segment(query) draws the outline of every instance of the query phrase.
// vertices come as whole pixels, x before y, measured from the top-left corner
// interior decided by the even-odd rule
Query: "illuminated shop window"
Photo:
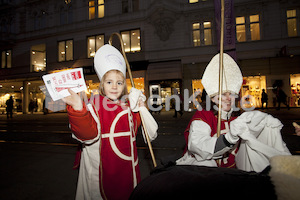
[[[4,50],[6,51],[2,51],[1,56],[1,68],[11,68],[11,50]]]
[[[261,107],[261,99],[262,89],[263,89],[268,93],[266,94],[270,94],[273,92],[266,88],[266,76],[250,76],[248,77],[243,77],[243,82],[241,90],[241,94],[242,98],[246,100],[245,102],[240,102],[244,104],[242,106],[245,108],[257,107]]]
[[[236,33],[237,41],[240,42],[251,41],[260,40],[260,17],[257,13],[256,15],[244,16],[236,17]]]
[[[141,91],[142,91],[143,94],[145,89],[144,82],[144,78],[142,77],[139,78],[133,78],[133,81],[135,85],[135,88]],[[127,89],[129,93],[131,89],[132,88],[130,79],[126,79]]]
[[[292,74],[290,75],[291,91],[290,106],[295,107],[300,107],[300,74]]]
[[[293,37],[297,36],[297,19],[296,10],[287,10],[287,25],[288,33],[288,37]]]
[[[45,71],[46,69],[46,45],[44,44],[39,44],[41,45],[36,45],[31,47],[31,71],[37,72],[41,71]]]
[[[141,50],[140,41],[140,30],[138,29],[134,30],[126,31],[121,32],[121,34],[124,44],[125,52],[137,52]]]
[[[94,19],[96,18],[97,15],[97,18],[102,18],[104,17],[104,0],[90,0],[89,3],[89,20]]]
[[[67,40],[65,41],[60,41],[58,44],[58,61],[60,62],[73,60],[73,40]]]
[[[100,47],[104,45],[104,35],[98,35],[96,36],[92,36],[88,37],[87,42],[87,46],[88,58],[94,57],[96,52]]]
[[[198,23],[200,22],[194,23],[192,24],[193,34],[193,44],[196,48],[196,46],[207,45],[211,45],[212,43],[212,26],[211,22],[207,21],[206,22]],[[201,42],[202,41],[204,42]]]

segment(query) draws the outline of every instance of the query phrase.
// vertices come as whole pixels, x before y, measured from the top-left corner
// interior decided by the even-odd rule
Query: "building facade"
[[[55,102],[44,102],[45,96],[41,88],[44,84],[41,79],[42,75],[68,69],[80,67],[84,69],[85,77],[88,88],[87,95],[97,89],[99,81],[93,69],[93,56],[98,48],[107,43],[112,33],[116,32],[121,34],[123,39],[127,57],[130,64],[136,88],[141,89],[148,97],[152,94],[158,94],[162,96],[162,102],[175,91],[182,93],[184,89],[188,89],[190,95],[197,91],[202,91],[201,78],[206,66],[212,57],[219,51],[218,38],[218,24],[216,14],[216,1],[209,0],[58,0],[0,0],[0,11],[1,35],[0,43],[1,57],[0,80],[0,107],[4,111],[6,101],[11,94],[15,100],[15,110],[20,112],[27,113],[32,109],[28,107],[30,102],[34,102],[36,111],[42,111],[45,104],[54,106]],[[262,89],[266,90],[269,97],[269,106],[276,102],[274,88],[281,87],[287,95],[290,106],[300,107],[300,1],[293,0],[225,0],[226,7],[232,2],[231,23],[226,25],[225,30],[230,26],[234,32],[234,39],[229,40],[234,46],[224,50],[234,51],[235,58],[241,69],[244,77],[244,82],[242,88],[242,95],[252,95],[251,104],[257,107],[262,106],[260,101]],[[113,45],[119,48],[119,43],[114,38]],[[229,18],[226,14],[225,25]]]

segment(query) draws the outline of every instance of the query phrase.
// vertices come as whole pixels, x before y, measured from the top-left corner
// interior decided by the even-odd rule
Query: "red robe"
[[[101,126],[100,130],[101,134],[100,152],[99,181],[101,196],[105,199],[128,199],[135,186],[140,180],[140,174],[137,155],[136,140],[136,135],[140,120],[139,114],[133,113],[129,110],[129,106],[125,104],[117,104],[103,96],[97,96],[94,100],[94,109],[97,108],[97,112],[99,116]],[[90,112],[88,112],[85,105],[84,106],[83,110],[79,112],[81,113],[80,117],[74,116],[78,114],[69,105],[68,110],[70,123],[73,134],[81,141],[92,140],[98,136],[97,125]],[[113,110],[108,111],[105,106]]]
[[[217,135],[217,128],[218,120],[217,115],[216,117],[212,111],[201,110],[203,111],[197,111],[192,118],[189,123],[187,128],[184,133],[184,135],[186,142],[186,146],[184,152],[184,154],[187,150],[189,133],[191,123],[195,120],[201,120],[208,124],[210,127],[212,131],[211,132],[211,137],[213,137],[216,133]],[[220,166],[217,162],[217,165],[220,167],[232,168],[236,168],[235,159],[235,153],[236,153],[238,149],[236,149],[232,152],[227,155],[224,155],[229,157],[226,159],[225,163],[223,158]],[[227,120],[221,120],[221,134],[226,134],[227,132],[225,125],[225,122],[227,122],[229,126],[230,124],[230,122],[237,118],[235,117],[231,117]]]

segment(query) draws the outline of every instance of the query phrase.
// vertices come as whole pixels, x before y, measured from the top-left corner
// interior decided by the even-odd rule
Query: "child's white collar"
[[[221,119],[225,120],[229,120],[233,111],[233,108],[231,108],[230,111],[227,112],[227,111],[222,110],[221,115]]]

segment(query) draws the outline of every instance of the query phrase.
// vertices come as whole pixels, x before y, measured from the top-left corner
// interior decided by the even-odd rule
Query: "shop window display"
[[[174,97],[174,90],[175,88],[178,94],[176,95],[180,95],[181,93],[180,84],[181,86],[181,81],[179,80],[165,80],[163,81],[154,81],[149,83],[149,94],[150,96],[154,94],[152,91],[153,88],[157,88],[158,86],[159,90],[158,94],[161,98],[160,99],[162,107],[166,108],[167,109],[173,109],[175,106],[175,99],[176,93]],[[151,99],[150,102],[151,104]]]
[[[144,78],[140,77],[138,78],[133,78],[133,81],[135,85],[135,88],[143,92],[141,93],[144,93]],[[131,87],[132,89],[132,87],[130,79],[126,79],[126,81],[128,92],[129,94]]]
[[[291,86],[291,107],[300,107],[300,74],[294,74],[290,76]]]
[[[243,106],[246,108],[255,107],[261,107],[261,99],[262,89],[266,89],[264,90],[268,93],[266,86],[266,77],[264,76],[248,76],[250,77],[245,77],[243,78],[243,82],[241,94],[243,98],[247,101],[245,101]]]
[[[195,102],[198,102],[201,106],[201,104],[204,100],[205,99],[203,95],[203,92],[204,88],[201,82],[201,79],[194,79],[196,80],[192,80],[192,85],[194,101],[193,104],[195,109],[196,109],[198,104]]]

